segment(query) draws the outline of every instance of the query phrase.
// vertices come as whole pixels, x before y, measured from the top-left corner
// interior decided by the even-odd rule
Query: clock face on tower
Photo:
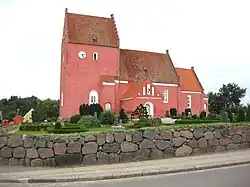
[[[78,56],[81,60],[82,59],[86,58],[86,52],[82,51],[81,50],[78,54]]]

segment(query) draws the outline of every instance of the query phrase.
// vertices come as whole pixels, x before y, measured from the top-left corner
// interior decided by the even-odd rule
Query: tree
[[[249,123],[250,121],[250,104],[247,105],[246,119]]]
[[[234,109],[240,107],[241,100],[242,100],[246,93],[246,88],[241,88],[241,87],[234,83],[230,83],[228,84],[223,84],[218,93],[210,92],[207,94],[209,99],[209,112],[214,112],[218,114],[222,112],[221,111],[225,110],[229,108],[235,108],[231,110],[233,111],[232,112],[236,114]]]
[[[137,115],[138,115],[139,119],[142,118],[148,118],[149,116],[147,110],[147,108],[141,104],[138,106],[137,107],[132,113],[132,116]]]
[[[244,97],[246,93],[246,88],[242,88],[238,85],[234,83],[230,83],[226,85],[224,83],[223,85],[219,90],[219,97],[222,102],[222,106],[225,108],[235,107],[239,107],[242,99]]]
[[[241,108],[240,107],[237,118],[237,122],[243,122],[247,119],[245,117],[245,113],[243,109]]]
[[[120,112],[119,113],[119,119],[118,117],[119,121],[122,120],[122,123],[127,123],[129,118],[128,117],[126,113],[125,112],[124,108],[121,108]]]

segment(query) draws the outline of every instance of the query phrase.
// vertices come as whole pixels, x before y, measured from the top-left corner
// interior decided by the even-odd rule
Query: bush
[[[138,115],[139,119],[142,118],[148,118],[149,117],[146,107],[141,104],[138,106],[137,107],[132,113],[132,116],[137,115]]]
[[[216,113],[209,113],[207,116],[208,119],[216,119],[217,117]]]
[[[201,111],[200,114],[200,119],[205,119],[206,117],[206,111]]]
[[[171,117],[170,114],[171,113],[167,110],[166,109],[165,117]]]
[[[151,123],[149,119],[144,117],[142,118],[141,118],[131,127],[134,128],[140,128],[147,127],[151,126]]]
[[[87,116],[82,116],[78,123],[79,125],[83,125],[88,128],[93,128],[100,127],[100,120],[98,119],[94,116],[89,115]]]
[[[161,118],[153,118],[150,123],[154,126],[157,126],[162,125],[162,122]]]
[[[192,115],[192,119],[198,119],[198,115],[197,114],[193,114],[195,115]]]
[[[249,123],[250,119],[250,105],[248,104],[247,108],[246,117],[246,121],[248,121]]]
[[[220,117],[220,122],[230,122],[229,117],[228,119],[228,114],[225,110],[224,113],[223,111]]]
[[[181,115],[179,113],[177,116],[173,116],[172,119],[181,119]]]
[[[237,118],[237,122],[242,122],[246,121],[246,118],[244,110],[241,108],[240,108],[238,112]]]
[[[103,109],[101,105],[99,104],[92,104],[90,105],[86,104],[82,104],[81,106],[80,104],[79,110],[79,114],[82,116],[86,116],[91,115],[93,116],[98,115],[96,116],[99,120],[100,115],[103,111]]]
[[[19,129],[21,131],[41,131],[43,129],[45,132],[48,127],[52,127],[54,125],[50,124],[24,124],[20,126]]]
[[[186,108],[185,111],[185,116],[189,117],[189,112],[192,117],[192,112],[190,108]]]
[[[170,115],[173,116],[177,116],[177,109],[175,108],[170,108]]]
[[[62,124],[60,122],[56,122],[55,125],[55,129],[61,129],[62,128]]]
[[[119,121],[122,120],[122,123],[127,123],[129,119],[126,113],[125,112],[124,108],[120,108],[122,109],[120,110],[118,119]]]
[[[217,123],[220,121],[218,120],[201,120],[197,119],[199,120],[177,120],[176,119],[175,124],[195,124],[210,123]]]
[[[74,115],[70,118],[70,122],[73,124],[77,124],[81,118],[81,115],[79,114],[75,115]]]
[[[113,113],[110,111],[105,111],[101,113],[100,120],[101,124],[108,125],[113,125],[115,122],[115,117],[114,113]]]

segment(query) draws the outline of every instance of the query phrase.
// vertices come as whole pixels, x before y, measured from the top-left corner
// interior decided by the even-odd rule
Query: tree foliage
[[[51,120],[55,120],[58,118],[59,112],[59,101],[57,100],[45,99],[47,100],[41,100],[38,98],[34,96],[22,98],[22,97],[15,96],[11,96],[9,99],[5,98],[0,100],[0,111],[2,111],[3,119],[5,119],[12,120],[14,116],[18,114],[19,115],[24,116],[29,110],[33,108],[35,110],[33,113],[33,121],[37,121],[38,122],[46,120],[44,119]]]
[[[243,99],[246,93],[246,88],[242,88],[238,85],[234,83],[231,83],[227,84],[223,84],[221,88],[219,89],[218,93],[212,92],[210,92],[207,94],[209,99],[209,112],[215,112],[218,114],[222,111],[227,109],[230,108],[236,108],[240,107],[241,100]]]

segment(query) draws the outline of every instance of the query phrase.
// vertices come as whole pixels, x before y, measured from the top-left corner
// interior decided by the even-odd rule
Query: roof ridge
[[[83,14],[75,13],[71,13],[67,12],[67,14],[70,14],[79,16],[83,16],[97,18],[108,19],[112,19],[110,17],[106,17],[98,16]]]
[[[154,52],[148,51],[138,50],[134,49],[136,50],[132,49],[124,49],[120,48],[120,50],[129,51],[142,52],[154,54],[166,55],[166,53]]]

